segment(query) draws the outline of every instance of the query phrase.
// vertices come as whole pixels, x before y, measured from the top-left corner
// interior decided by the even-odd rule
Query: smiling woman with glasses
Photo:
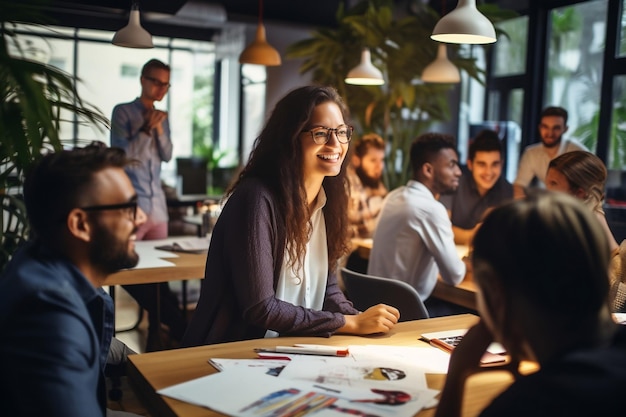
[[[338,261],[348,250],[347,204],[348,200],[344,163],[353,129],[347,123],[348,113],[343,101],[332,87],[309,86],[293,90],[278,102],[256,142],[249,160],[236,182],[226,193],[227,200],[213,230],[200,299],[183,341],[183,347],[255,338],[289,335],[328,336],[335,333],[367,334],[388,332],[398,322],[398,309],[381,304],[359,313],[346,298],[338,286],[336,274]]]

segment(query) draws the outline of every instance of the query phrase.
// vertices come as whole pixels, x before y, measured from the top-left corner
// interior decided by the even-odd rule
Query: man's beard
[[[560,146],[562,139],[562,135],[558,137],[557,140],[548,144],[543,140],[542,141],[543,145],[547,148],[552,148]]]
[[[96,224],[93,236],[93,242],[90,249],[90,258],[93,265],[101,271],[107,274],[111,274],[120,270],[136,266],[139,260],[139,256],[135,251],[129,252],[128,247],[128,240],[123,240],[118,238],[107,229]]]
[[[445,183],[438,178],[435,178],[433,187],[439,194],[443,195],[450,194],[454,193],[457,189],[458,188],[458,184],[454,186],[449,185]]]
[[[356,167],[355,171],[357,175],[361,181],[364,187],[375,189],[377,189],[379,186],[381,182],[381,178],[379,176],[378,178],[374,178],[365,173],[361,166],[357,166],[359,167]]]

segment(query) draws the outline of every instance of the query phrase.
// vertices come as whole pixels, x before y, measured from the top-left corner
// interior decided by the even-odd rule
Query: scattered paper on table
[[[239,417],[303,417],[315,413],[315,417],[336,417],[341,414],[350,416],[373,417],[412,417],[427,404],[431,404],[438,391],[429,390],[405,392],[401,391],[343,387],[310,383],[266,375],[250,369],[233,368],[221,372],[158,390],[159,394],[206,407],[221,413]]]
[[[293,358],[281,373],[279,378],[287,378],[293,380],[297,380],[351,387],[363,387],[410,391],[428,389],[424,371],[413,363],[409,361],[394,360],[388,357],[374,357],[355,361],[353,356],[349,358],[301,356]]]

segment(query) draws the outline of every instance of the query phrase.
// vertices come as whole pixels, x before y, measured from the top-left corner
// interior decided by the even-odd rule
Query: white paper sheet
[[[278,377],[311,382],[351,387],[363,387],[411,391],[428,389],[424,371],[411,362],[396,360],[383,356],[370,357],[357,360],[353,357],[321,357],[302,355],[293,358]]]
[[[408,363],[420,369],[425,373],[446,374],[448,369],[450,355],[442,350],[430,346],[420,347],[410,347],[386,345],[354,345],[348,347],[351,354],[356,360],[361,361],[371,360],[374,358],[386,358]]]
[[[407,394],[389,391],[384,394],[379,394],[366,389],[328,388],[319,385],[277,377],[270,376],[248,369],[233,368],[225,371],[162,389],[157,393],[209,408],[221,413],[239,417],[303,417],[313,414],[317,417],[359,416],[364,417],[412,417],[425,405],[431,403],[438,391],[430,390]],[[394,400],[400,403],[395,405],[375,403],[371,401],[389,402]]]

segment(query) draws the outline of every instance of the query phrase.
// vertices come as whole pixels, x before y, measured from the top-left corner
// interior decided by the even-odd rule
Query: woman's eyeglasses
[[[315,127],[309,130],[304,130],[300,133],[310,133],[313,140],[316,144],[320,145],[325,144],[329,141],[331,132],[334,132],[339,142],[344,144],[349,142],[351,138],[353,130],[353,127],[348,125],[343,124],[338,126],[337,128],[333,128],[321,126]]]

